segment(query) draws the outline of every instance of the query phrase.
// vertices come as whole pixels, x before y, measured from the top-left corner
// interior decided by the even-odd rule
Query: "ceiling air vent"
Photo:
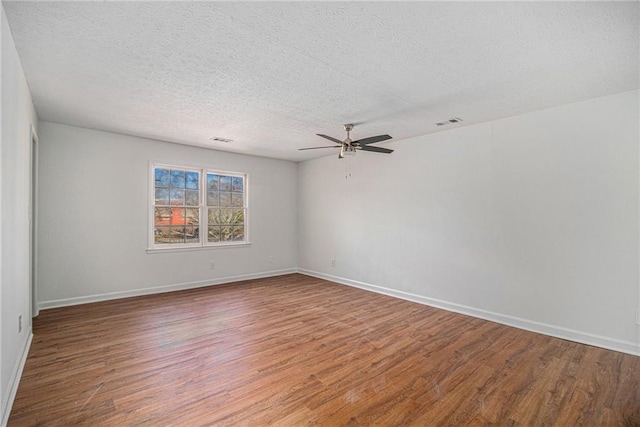
[[[449,119],[441,122],[436,123],[437,126],[443,126],[458,123],[462,121],[462,119],[454,117],[454,118]]]
[[[219,137],[213,137],[209,139],[212,141],[217,142],[230,143],[234,141],[232,139],[228,139]]]

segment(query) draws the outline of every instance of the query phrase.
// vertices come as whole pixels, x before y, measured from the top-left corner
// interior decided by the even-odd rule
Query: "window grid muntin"
[[[223,244],[227,242],[243,242],[247,241],[246,230],[247,202],[246,187],[246,175],[207,170],[207,192],[206,203],[207,229],[206,244]]]
[[[184,197],[188,192],[199,191],[201,171],[177,166],[165,166],[155,165],[153,169],[154,187],[153,226],[153,245],[160,247],[170,246],[178,244],[191,245],[195,244],[199,245],[201,241],[200,224],[200,201],[198,196],[197,200],[188,200]]]
[[[208,247],[212,246],[221,247],[249,243],[248,230],[248,178],[247,174],[215,170],[204,168],[196,168],[164,164],[151,164],[152,180],[152,209],[150,247],[159,249]],[[198,229],[199,233],[194,237],[192,229],[181,230],[182,224],[175,225],[182,238],[174,238],[164,243],[157,243],[155,236],[156,227],[155,208],[171,208],[171,194],[168,203],[155,203],[160,200],[165,202],[166,198],[156,198],[157,190],[170,187],[163,181],[158,188],[156,181],[156,173],[158,169],[176,170],[177,174],[169,176],[169,185],[172,181],[176,186],[181,187],[184,183],[185,199],[182,199],[182,193],[175,194],[174,200],[181,202],[179,206],[173,205],[182,209],[198,208],[199,216]],[[208,220],[208,208],[217,208],[224,216],[224,223],[211,224]],[[220,190],[227,194],[222,196],[224,206],[220,206],[220,196],[219,191],[213,191],[216,201],[211,205],[209,198],[209,189]],[[193,205],[194,197],[189,198],[186,192],[198,187],[198,206]],[[209,186],[208,179],[210,175],[216,176],[218,181],[213,187]],[[189,179],[189,173],[199,174],[199,179]],[[216,229],[215,238],[210,238],[210,231],[212,227]],[[185,228],[191,226],[195,228],[195,224],[184,224]],[[185,222],[189,215],[183,216]]]

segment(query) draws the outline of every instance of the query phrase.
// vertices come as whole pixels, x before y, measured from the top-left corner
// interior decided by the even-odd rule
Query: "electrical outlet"
[[[636,309],[636,322],[639,326],[640,324],[640,308]]]
[[[215,270],[215,261],[211,260],[209,263],[209,269],[211,270]]]
[[[332,258],[331,261],[331,267],[334,268],[335,268],[336,264],[336,262],[335,258]]]
[[[274,258],[273,256],[269,256],[268,259],[268,263],[273,263],[274,259]]]
[[[19,314],[18,317],[18,333],[21,333],[22,329],[22,314]]]

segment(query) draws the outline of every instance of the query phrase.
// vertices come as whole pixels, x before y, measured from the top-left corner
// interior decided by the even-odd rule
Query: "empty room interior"
[[[640,425],[640,3],[635,1],[579,2],[3,2],[1,22],[0,262],[0,397],[3,425],[455,425]]]

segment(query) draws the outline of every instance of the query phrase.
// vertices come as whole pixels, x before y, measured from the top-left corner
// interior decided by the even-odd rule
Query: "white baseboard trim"
[[[97,302],[130,297],[184,290],[223,284],[246,280],[258,279],[296,273],[296,268],[268,271],[264,272],[210,279],[199,281],[180,283],[133,290],[114,292],[85,296],[39,302],[38,305],[39,310],[52,308],[69,306]]]
[[[640,342],[624,341],[552,325],[512,316],[493,312],[405,292],[318,272],[299,268],[298,273],[386,295],[474,317],[554,337],[625,353],[640,356]]]
[[[7,398],[3,402],[3,411],[0,425],[3,427],[7,426],[8,421],[13,404],[18,388],[22,374],[33,338],[32,330],[28,330],[28,336],[21,350],[21,353],[17,361],[11,376],[9,384],[10,385]]]

